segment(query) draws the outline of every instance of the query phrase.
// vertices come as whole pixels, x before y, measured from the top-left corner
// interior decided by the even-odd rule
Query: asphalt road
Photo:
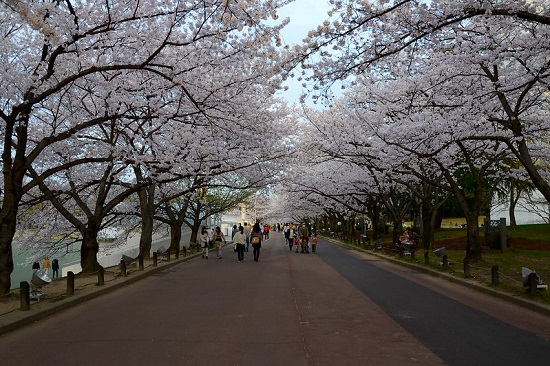
[[[350,260],[350,250],[328,246],[318,255],[379,306],[382,310],[449,365],[550,365],[550,319],[546,317],[483,295],[456,285],[452,285],[403,268],[391,268],[388,264],[372,258]]]
[[[0,357],[2,365],[285,365],[547,365],[550,352],[550,318],[461,287],[387,263],[369,255],[348,250],[320,241],[317,254],[291,253],[279,233],[271,233],[272,238],[264,243],[259,262],[254,262],[250,251],[243,262],[239,262],[229,246],[224,249],[224,259],[195,259],[170,268],[133,284],[0,337]]]

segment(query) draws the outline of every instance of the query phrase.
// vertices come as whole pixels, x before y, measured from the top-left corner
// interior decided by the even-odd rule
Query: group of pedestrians
[[[269,235],[264,232],[264,228],[258,223],[254,224],[251,229],[245,221],[244,225],[234,226],[232,233],[232,239],[237,257],[239,262],[244,261],[244,253],[249,251],[250,244],[253,248],[254,262],[259,260],[261,244]],[[218,259],[222,259],[222,247],[227,242],[224,235],[219,226],[218,225],[210,236],[206,227],[202,227],[200,236],[199,237],[200,245],[202,248],[202,259],[208,259],[210,242],[216,247],[216,255]]]
[[[52,259],[54,260],[50,263],[49,257],[44,257],[42,261],[42,269],[48,276],[49,274],[50,267],[52,270],[52,278],[54,279],[59,277],[59,270],[60,268],[58,259]],[[35,261],[32,266],[32,270],[34,271],[36,270],[40,270],[40,266],[39,262]]]
[[[317,249],[318,239],[314,227],[306,226],[305,222],[298,226],[292,223],[288,223],[284,225],[283,230],[284,235],[289,247],[290,252],[295,248],[295,252],[308,253],[310,252],[310,246],[311,248],[311,252],[315,253]]]
[[[201,232],[199,236],[200,247],[202,248],[202,259],[208,259],[209,252],[209,248],[211,244],[215,247],[216,251],[216,256],[218,259],[222,259],[222,248],[226,241],[225,236],[218,225],[214,230],[211,235],[208,233],[208,229],[205,227],[201,227]]]

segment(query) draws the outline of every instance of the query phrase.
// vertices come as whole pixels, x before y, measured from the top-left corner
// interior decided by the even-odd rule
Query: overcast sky
[[[296,0],[286,6],[278,12],[280,19],[290,18],[290,22],[283,30],[282,34],[284,44],[291,45],[301,43],[311,29],[317,28],[318,25],[328,18],[327,12],[332,8],[326,0]],[[299,98],[302,91],[301,82],[295,81],[290,81],[285,84],[289,86],[289,91],[280,94],[291,103],[299,103]]]

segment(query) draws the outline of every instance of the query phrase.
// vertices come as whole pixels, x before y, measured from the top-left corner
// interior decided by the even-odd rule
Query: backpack
[[[259,235],[261,234],[258,233],[253,233],[251,239],[251,244],[258,244],[260,243],[260,239]]]

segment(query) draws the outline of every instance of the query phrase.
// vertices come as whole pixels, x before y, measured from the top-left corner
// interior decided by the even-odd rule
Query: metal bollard
[[[448,259],[447,255],[443,255],[442,259],[442,263],[443,267],[446,267],[444,268],[448,267],[449,263],[448,264]]]
[[[121,275],[122,277],[126,277],[127,276],[126,269],[126,263],[121,259],[120,265],[121,271]]]
[[[75,290],[74,281],[74,272],[70,271],[67,274],[67,295],[70,296],[74,295]]]
[[[499,279],[498,266],[493,266],[491,267],[492,285],[498,285],[499,283]]]
[[[24,281],[20,283],[20,310],[25,311],[29,311],[30,309],[30,287],[28,282]]]
[[[528,277],[528,294],[533,295],[537,293],[538,277],[536,273],[530,273]]]
[[[98,285],[104,285],[105,282],[104,277],[104,268],[101,266],[99,266],[98,271]]]
[[[157,252],[154,252],[153,255],[153,262],[152,266],[155,267],[157,267],[158,256]]]
[[[464,267],[464,275],[469,276],[470,276],[470,270],[469,261],[468,259],[464,259],[464,263],[463,261]]]

